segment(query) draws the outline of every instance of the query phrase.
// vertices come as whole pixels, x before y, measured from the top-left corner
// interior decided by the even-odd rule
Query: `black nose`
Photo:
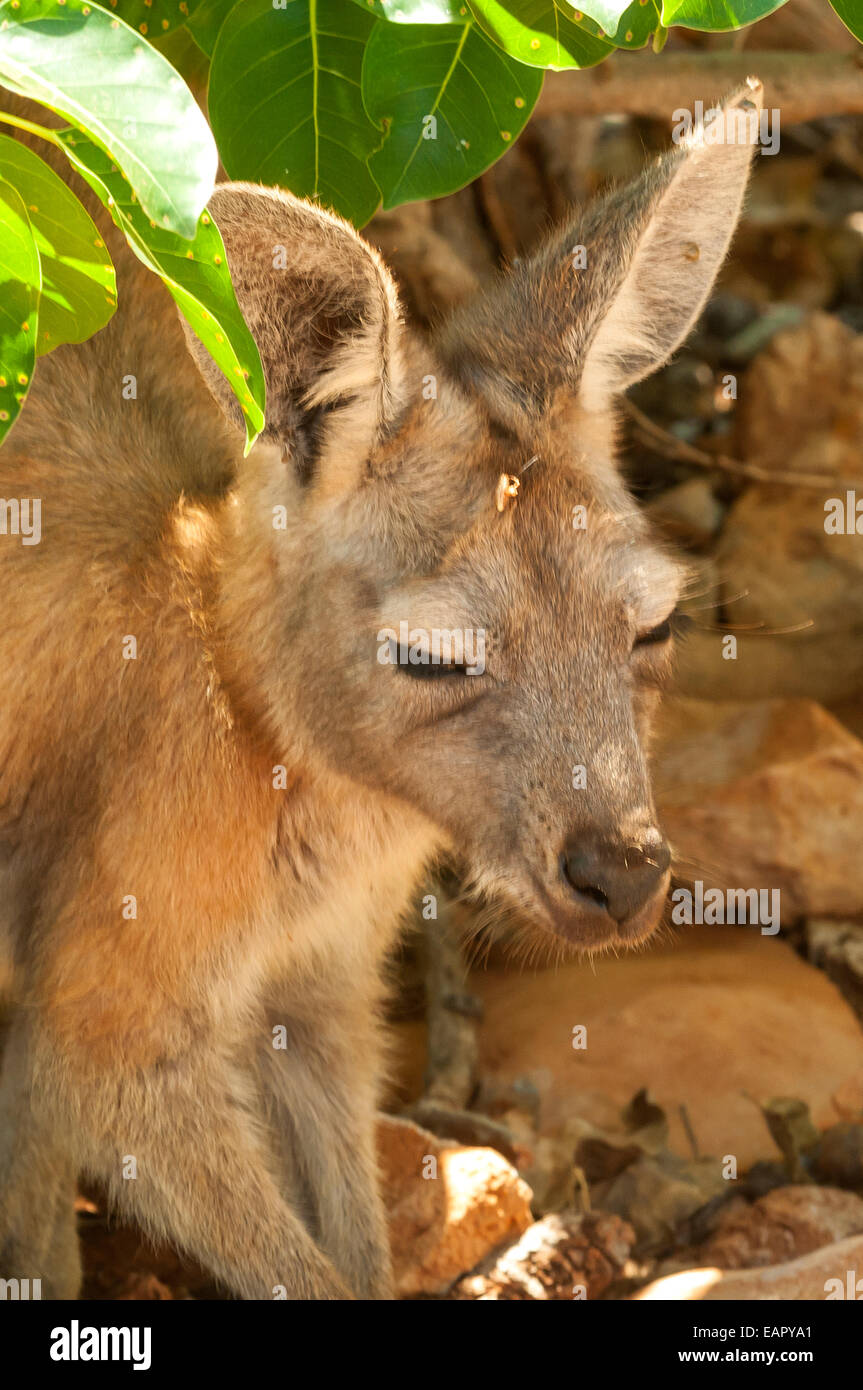
[[[614,920],[621,923],[635,916],[657,892],[670,864],[670,851],[655,827],[647,827],[626,842],[612,843],[585,836],[574,837],[566,843],[560,857],[560,868],[563,879],[577,897],[606,911]]]

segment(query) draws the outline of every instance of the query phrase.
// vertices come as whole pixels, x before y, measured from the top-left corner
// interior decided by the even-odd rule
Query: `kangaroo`
[[[672,656],[671,622],[683,571],[651,537],[617,470],[614,396],[669,358],[699,314],[729,245],[747,184],[752,144],[713,141],[707,129],[553,232],[541,247],[423,342],[402,324],[394,283],[375,251],[339,217],[278,190],[242,184],[217,186],[210,207],[222,232],[239,303],[260,348],[268,388],[266,433],[245,458],[238,407],[204,348],[182,329],[165,290],[112,240],[121,283],[119,312],[96,338],[42,359],[29,403],[0,456],[2,498],[41,502],[39,544],[0,534],[0,932],[12,969],[11,1012],[0,1093],[0,1276],[41,1279],[44,1297],[75,1297],[81,1280],[71,1197],[81,1171],[102,1180],[117,1211],[190,1254],[239,1298],[347,1299],[392,1297],[388,1240],[373,1151],[385,962],[421,873],[438,854],[456,851],[475,889],[512,909],[535,939],[585,952],[644,940],[662,917],[670,854],[656,823],[646,759],[651,720]],[[755,83],[730,98],[729,109],[750,110],[761,100]]]

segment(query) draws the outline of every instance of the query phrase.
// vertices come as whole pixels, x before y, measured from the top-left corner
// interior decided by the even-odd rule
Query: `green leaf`
[[[366,159],[382,138],[364,109],[360,83],[365,44],[378,22],[358,6],[341,0],[287,0],[286,8],[275,10],[271,0],[245,0],[230,13],[220,32],[213,55],[209,91],[210,117],[223,163],[231,177],[282,186],[334,208],[360,227],[370,218],[381,200]]]
[[[616,33],[607,35],[607,41],[612,43],[616,48],[633,50],[645,47],[655,33],[661,29],[660,13],[662,0],[634,0],[621,13]],[[572,6],[567,4],[565,0],[557,0],[563,9],[572,12]]]
[[[187,27],[172,30],[164,36],[156,36],[149,41],[167,60],[193,91],[206,89],[209,72],[209,58],[202,50]]]
[[[197,4],[187,26],[196,42],[205,54],[212,55],[219,32],[227,16],[239,0],[202,0],[202,3]]]
[[[848,29],[857,39],[863,42],[863,0],[830,0],[831,6]]]
[[[160,37],[185,24],[200,4],[202,0],[108,0],[104,8],[109,8],[128,25],[150,40]]]
[[[59,112],[108,152],[130,181],[148,215],[160,224],[187,237],[194,237],[197,220],[213,189],[217,165],[216,147],[205,120],[190,91],[168,62],[131,28],[105,10],[80,0],[4,0],[0,7],[0,83]]]
[[[13,186],[24,201],[41,263],[42,294],[39,309],[37,355],[45,354],[61,344],[82,342],[104,327],[116,309],[116,284],[113,263],[96,227],[75,195],[43,160],[19,141],[0,134],[0,177]]]
[[[208,211],[201,214],[194,239],[188,240],[161,228],[142,211],[126,181],[104,152],[77,131],[67,129],[57,134],[72,163],[103,202],[138,258],[161,278],[191,326],[225,375],[242,409],[246,428],[247,452],[264,425],[265,383],[258,350],[236,300],[221,236]]]
[[[787,0],[663,0],[661,20],[664,27],[679,26],[701,31],[722,32],[749,25],[781,7]]]
[[[370,157],[369,165],[383,195],[384,208],[454,192],[481,174],[510,147],[526,123],[542,88],[542,74],[505,54],[471,22],[457,26],[410,26],[379,24],[368,42],[362,75],[363,95],[369,114],[387,134],[382,147]],[[410,73],[410,86],[405,81],[405,73]]]
[[[609,37],[616,35],[622,16],[627,9],[631,7],[630,0],[585,0],[585,2],[571,7],[598,24],[603,34]]]
[[[462,22],[467,16],[467,6],[464,0],[353,0],[359,5],[376,16],[390,22],[408,24],[437,24]]]
[[[555,5],[595,38],[602,36],[603,42],[612,44],[617,49],[643,49],[657,33],[661,32],[660,16],[661,0],[630,0],[618,18],[616,32],[611,33],[589,16],[579,4],[571,4],[569,0],[554,0]]]
[[[560,70],[593,66],[603,61],[614,50],[611,44],[591,35],[572,19],[573,9],[569,6],[569,16],[551,0],[469,0],[470,8],[480,27],[500,48],[517,60],[530,66]]]
[[[9,184],[0,181],[0,443],[5,438],[18,416],[32,380],[35,363],[41,277],[39,256],[25,205],[19,193]]]

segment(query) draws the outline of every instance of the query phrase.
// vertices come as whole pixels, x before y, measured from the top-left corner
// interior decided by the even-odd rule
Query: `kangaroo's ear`
[[[378,255],[346,222],[322,209],[277,190],[239,183],[217,186],[209,205],[223,238],[232,279],[240,307],[259,348],[266,381],[266,426],[262,437],[281,445],[304,481],[313,480],[328,491],[339,491],[355,481],[371,451],[398,414],[400,370],[398,302],[394,284]],[[242,416],[234,396],[214,361],[183,320],[188,346],[209,387],[228,418],[242,430]]]
[[[752,78],[683,143],[650,167],[637,181],[590,205],[583,216],[556,231],[536,256],[518,266],[490,292],[457,314],[444,331],[441,348],[460,376],[485,396],[494,414],[515,429],[535,422],[548,410],[556,391],[578,392],[584,406],[593,409],[660,366],[684,340],[703,307],[730,243],[740,213],[757,134],[763,89]]]

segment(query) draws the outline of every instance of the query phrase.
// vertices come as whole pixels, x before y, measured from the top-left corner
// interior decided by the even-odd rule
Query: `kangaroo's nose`
[[[567,841],[560,856],[561,875],[575,896],[604,910],[616,921],[621,923],[635,916],[657,892],[670,864],[670,852],[656,827],[649,827],[632,837],[630,842],[611,843],[584,836],[574,837]]]

